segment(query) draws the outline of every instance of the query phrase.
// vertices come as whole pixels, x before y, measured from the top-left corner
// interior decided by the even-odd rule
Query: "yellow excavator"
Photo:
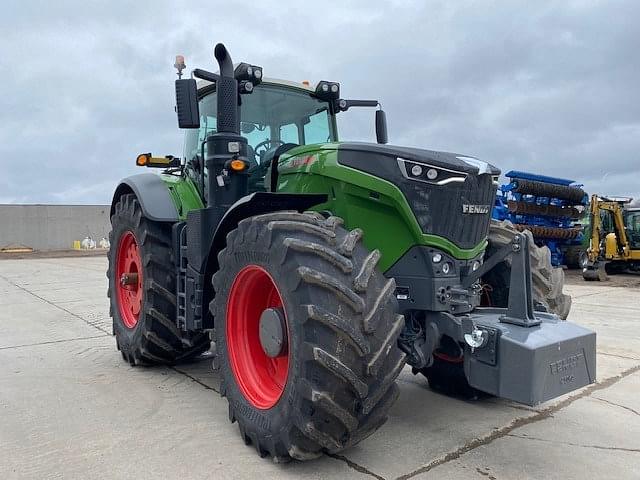
[[[640,207],[630,207],[631,198],[623,197],[604,197],[592,194],[590,202],[590,216],[591,236],[588,248],[581,259],[584,280],[607,280],[607,275],[629,271],[640,272]]]

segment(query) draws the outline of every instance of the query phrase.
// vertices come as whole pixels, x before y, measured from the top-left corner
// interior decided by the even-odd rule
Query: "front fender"
[[[221,250],[226,244],[226,237],[229,232],[237,227],[238,224],[242,219],[257,215],[285,210],[296,210],[301,212],[307,210],[316,205],[327,202],[327,194],[284,193],[256,192],[242,198],[232,205],[226,212],[217,227],[213,238],[212,251],[217,252]]]

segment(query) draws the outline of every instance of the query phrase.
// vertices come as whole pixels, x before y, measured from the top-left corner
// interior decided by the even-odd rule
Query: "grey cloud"
[[[392,142],[477,155],[507,170],[518,169],[577,179],[591,191],[640,197],[640,92],[640,70],[635,51],[640,43],[640,5],[634,2],[463,2],[325,2],[312,8],[307,3],[278,1],[214,5],[173,2],[39,2],[27,0],[5,2],[1,21],[0,66],[2,70],[0,110],[0,202],[107,203],[118,179],[135,172],[134,156],[141,151],[180,154],[181,140],[173,111],[173,55],[184,53],[189,67],[213,68],[212,47],[216,41],[225,41],[235,59],[263,65],[268,76],[301,80],[340,80],[345,97],[380,98],[387,112]],[[348,112],[339,120],[343,138],[373,139],[372,112]]]

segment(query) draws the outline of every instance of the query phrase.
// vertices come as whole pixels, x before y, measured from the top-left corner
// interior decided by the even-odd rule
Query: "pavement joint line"
[[[609,290],[602,290],[595,292],[591,293],[587,293],[580,295],[571,295],[572,299],[576,299],[588,297],[592,296],[601,295],[607,293],[609,293]],[[616,288],[614,287],[608,287],[611,288]]]
[[[508,434],[506,435],[510,437],[542,442],[547,443],[577,447],[598,449],[601,450],[608,450],[630,452],[636,453],[640,453],[640,449],[627,448],[623,447],[611,447],[599,445],[589,445],[546,439],[526,435]]]
[[[597,396],[592,396],[592,398],[610,405],[624,409],[636,415],[640,416],[640,412],[639,412],[634,409],[630,407],[613,402]]]
[[[373,477],[379,480],[386,480],[385,478],[373,472],[365,467],[354,462],[343,455],[326,453],[325,455],[332,458],[342,461],[347,464],[348,467],[354,470],[359,472]]]
[[[365,467],[354,462],[343,455],[333,454],[326,453],[327,456],[344,462],[348,467],[353,469],[359,472],[373,477],[379,480],[386,480],[385,478],[371,471]],[[187,377],[196,383],[208,390],[216,391],[216,393],[220,393],[219,391],[209,385],[206,384],[192,375],[174,366],[171,366],[168,368],[174,371]]]
[[[594,392],[608,388],[628,376],[640,371],[640,365],[637,365],[622,372],[618,375],[611,377],[585,387],[582,391],[544,409],[533,415],[514,419],[509,424],[499,428],[486,435],[474,438],[455,450],[449,452],[433,460],[427,464],[409,473],[400,476],[395,480],[406,480],[420,474],[428,472],[434,468],[459,458],[463,455],[482,446],[488,445],[494,441],[509,435],[513,431],[519,428],[545,419],[552,418],[553,414],[566,407],[578,400],[589,396]]]
[[[597,351],[597,354],[600,355],[608,356],[623,359],[634,361],[640,361],[640,358],[631,357],[623,355],[610,353],[602,351]]]
[[[630,307],[615,305],[604,305],[600,304],[582,303],[577,303],[576,306],[579,307],[600,307],[608,309],[616,309],[627,310],[636,312],[640,311],[640,309],[636,307]]]
[[[96,336],[80,337],[68,339],[63,339],[50,341],[46,341],[37,343],[25,344],[9,346],[0,347],[0,351],[3,350],[15,349],[45,345],[63,343],[100,338],[104,338],[108,335],[94,335]]]
[[[77,300],[67,300],[59,301],[55,304],[65,304],[72,303],[85,302],[85,299],[81,299]],[[105,298],[105,302],[102,304],[90,304],[91,306],[100,307],[107,303]],[[104,305],[107,306],[108,308],[108,305]]]
[[[206,384],[192,375],[173,366],[171,366],[168,368],[174,371],[187,377],[196,383],[202,386],[206,389],[211,390],[219,394],[220,392],[214,388],[209,385]]]
[[[108,335],[113,335],[109,332],[100,327],[93,324],[79,315],[76,314],[46,299],[15,283],[4,276],[0,274],[0,277],[15,287],[20,289],[39,299],[44,302],[77,318],[81,320],[88,325]]]

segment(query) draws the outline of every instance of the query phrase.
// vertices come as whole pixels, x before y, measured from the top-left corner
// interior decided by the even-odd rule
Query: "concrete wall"
[[[25,246],[41,251],[71,249],[75,240],[83,240],[86,236],[90,236],[98,243],[102,237],[107,237],[110,230],[109,205],[0,205],[0,248],[16,245]]]

